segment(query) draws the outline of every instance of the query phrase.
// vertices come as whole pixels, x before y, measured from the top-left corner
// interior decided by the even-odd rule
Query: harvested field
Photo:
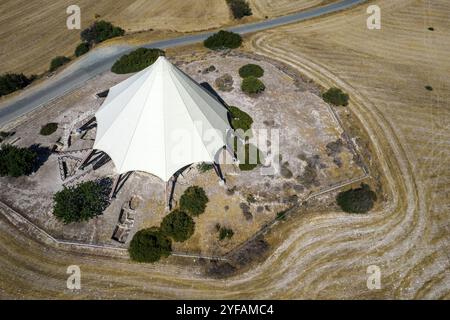
[[[351,95],[351,115],[359,120],[367,131],[383,172],[382,184],[388,204],[365,218],[358,218],[334,213],[313,218],[305,228],[301,221],[285,228],[284,233],[291,231],[290,242],[280,237],[280,254],[305,258],[297,265],[285,262],[275,268],[281,273],[288,272],[300,285],[287,291],[303,297],[342,298],[362,297],[417,298],[449,298],[450,281],[448,249],[450,245],[449,214],[449,179],[450,111],[448,103],[450,96],[448,71],[450,67],[449,19],[450,5],[445,1],[422,2],[406,1],[374,1],[381,6],[383,17],[381,31],[371,31],[365,28],[365,6],[319,21],[313,21],[256,35],[251,42],[255,51],[288,63],[326,87],[338,86]],[[365,269],[372,264],[380,266],[383,276],[383,289],[377,292],[369,292],[364,285]],[[329,237],[323,232],[332,226],[333,231]],[[435,91],[426,91],[426,85],[431,85]],[[307,246],[314,239],[315,245]],[[428,31],[431,26],[436,31]]]
[[[74,3],[66,0],[47,0],[37,1],[10,0],[0,2],[0,23],[2,27],[0,31],[0,73],[9,72],[40,73],[47,70],[51,59],[60,55],[71,56],[80,40],[80,30],[68,30],[66,26],[66,8]],[[219,27],[230,22],[230,13],[225,1],[207,0],[189,0],[185,1],[169,0],[155,0],[150,3],[145,0],[129,0],[123,1],[101,0],[97,1],[81,0],[76,3],[81,8],[81,16],[82,30],[90,25],[95,19],[95,15],[123,28],[128,32],[144,31],[154,29],[147,37],[148,41],[164,36],[170,36],[170,32],[191,32]]]
[[[323,5],[334,1],[332,0],[249,0],[252,10],[254,16],[260,18],[281,16],[282,15],[291,14],[308,8]]]

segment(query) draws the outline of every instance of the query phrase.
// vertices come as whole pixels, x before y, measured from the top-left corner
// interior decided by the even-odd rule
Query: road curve
[[[15,119],[23,115],[80,86],[89,79],[97,75],[110,69],[113,63],[122,55],[136,48],[132,46],[123,45],[111,48],[96,50],[79,59],[60,74],[52,79],[35,88],[31,88],[23,92],[17,96],[8,100],[0,105],[0,127]],[[255,23],[232,27],[227,30],[241,34],[245,34],[265,30],[287,24],[294,23],[321,16],[343,10],[364,2],[368,0],[343,0],[328,5],[304,11],[297,13]],[[142,47],[153,48],[164,48],[187,45],[203,41],[214,32],[208,32],[149,43]]]

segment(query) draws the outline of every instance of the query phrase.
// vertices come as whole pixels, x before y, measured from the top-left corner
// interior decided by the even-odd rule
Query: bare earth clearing
[[[175,204],[185,189],[191,185],[198,185],[205,189],[210,200],[206,212],[196,219],[196,231],[191,239],[183,243],[174,245],[174,251],[211,256],[223,256],[255,234],[265,224],[276,219],[278,213],[293,206],[312,193],[364,176],[364,172],[355,160],[355,154],[345,137],[330,108],[315,94],[319,90],[313,85],[286,73],[267,61],[255,61],[253,57],[240,54],[223,55],[210,53],[196,56],[194,63],[191,55],[175,58],[176,63],[199,83],[206,82],[211,84],[228,104],[237,106],[251,115],[254,121],[253,129],[277,130],[280,134],[279,149],[272,149],[273,145],[264,143],[258,147],[266,153],[272,151],[275,157],[281,156],[281,174],[263,175],[258,167],[250,172],[241,172],[236,165],[229,164],[222,167],[227,181],[227,186],[221,186],[213,169],[199,174],[195,164],[178,179],[175,191]],[[85,86],[50,104],[41,112],[36,112],[14,130],[16,134],[10,139],[20,146],[27,147],[34,144],[51,149],[57,141],[65,142],[70,135],[71,147],[63,147],[59,153],[53,153],[37,172],[30,177],[18,178],[0,178],[1,188],[0,200],[12,207],[52,235],[59,239],[91,244],[126,247],[135,232],[145,227],[158,226],[165,215],[165,184],[158,178],[148,174],[137,172],[131,175],[117,197],[103,215],[88,222],[65,225],[57,221],[52,214],[52,195],[64,185],[73,185],[79,182],[114,176],[114,165],[108,158],[105,164],[94,164],[95,170],[89,167],[83,172],[67,178],[60,176],[60,164],[72,168],[88,153],[86,149],[92,147],[95,136],[95,127],[84,134],[75,134],[76,129],[89,120],[102,102],[95,94],[108,88],[127,77],[113,74],[108,72],[88,82]],[[240,90],[241,79],[238,73],[239,67],[249,63],[257,63],[265,69],[263,79],[268,89],[257,97],[249,97]],[[133,197],[139,198],[140,205],[135,212],[130,234],[123,245],[111,239],[122,208]],[[226,92],[221,92],[214,81],[226,74],[233,78],[233,86]],[[49,122],[59,123],[59,130],[47,138],[38,134],[40,127]],[[216,224],[230,228],[235,232],[232,239],[219,241]],[[333,151],[326,146],[337,144]],[[270,130],[266,139],[271,141]],[[214,71],[209,71],[210,66],[214,66]]]

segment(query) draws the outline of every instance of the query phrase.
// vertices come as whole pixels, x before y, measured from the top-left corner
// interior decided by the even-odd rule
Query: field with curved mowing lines
[[[334,1],[332,0],[248,0],[252,10],[254,16],[264,18],[265,16],[272,17],[279,16],[294,13],[311,7],[323,5]]]
[[[370,137],[374,160],[378,162],[383,174],[384,203],[368,215],[349,215],[338,212],[312,212],[298,216],[276,228],[267,238],[270,242],[279,244],[267,260],[250,271],[227,280],[204,279],[197,267],[187,267],[166,262],[154,265],[131,264],[127,261],[77,255],[47,248],[25,237],[0,219],[0,297],[93,298],[373,298],[450,298],[449,220],[450,140],[449,25],[450,2],[443,0],[430,1],[398,0],[394,1],[374,1],[383,7],[383,30],[369,32],[365,27],[365,7],[359,7],[348,12],[255,35],[250,41],[254,51],[289,64],[324,86],[339,86],[351,95],[351,114],[361,123]],[[78,264],[82,271],[82,291],[75,294],[65,290],[66,269],[69,264]],[[369,292],[366,287],[366,267],[374,264],[380,266],[382,273],[382,290]],[[435,91],[426,91],[425,85],[432,85]],[[430,26],[435,27],[434,33],[426,29]]]

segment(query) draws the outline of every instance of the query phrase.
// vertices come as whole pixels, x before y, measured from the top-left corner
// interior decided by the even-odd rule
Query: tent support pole
[[[213,166],[215,170],[216,173],[221,180],[222,181],[225,183],[226,183],[226,181],[224,177],[223,176],[220,166],[215,162],[213,162]]]
[[[113,184],[110,195],[109,196],[109,200],[111,200],[114,196],[115,198],[115,194],[117,186],[121,178],[121,174],[119,174],[115,179],[113,183]]]
[[[94,149],[89,152],[88,153],[83,159],[78,168],[79,169],[83,169],[86,163],[88,163],[88,162],[92,157],[95,153],[96,152],[95,149]]]

